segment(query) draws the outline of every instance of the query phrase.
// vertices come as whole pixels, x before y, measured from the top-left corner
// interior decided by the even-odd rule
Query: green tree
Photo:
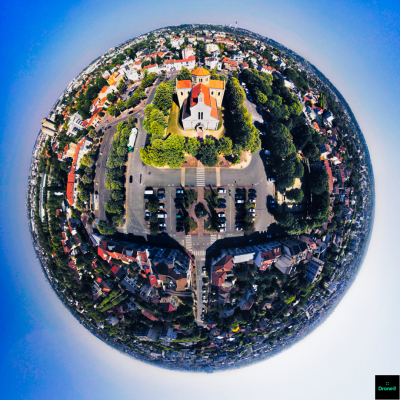
[[[118,83],[117,89],[120,94],[124,93],[127,87],[124,81],[122,80]]]
[[[98,229],[101,235],[112,235],[116,233],[117,231],[116,227],[111,224],[107,221],[101,220],[98,225]]]
[[[196,204],[195,209],[195,214],[197,218],[202,218],[208,215],[207,211],[203,203],[200,202]]]
[[[116,116],[118,112],[117,108],[115,106],[111,106],[107,108],[107,113],[111,116]]]
[[[199,152],[200,156],[200,160],[202,164],[209,167],[213,167],[217,164],[218,160],[218,154],[216,146],[214,140],[210,138],[208,138],[203,141],[203,143],[200,148]]]
[[[177,80],[191,80],[191,74],[190,70],[184,67],[182,67],[182,69],[180,73],[176,76]]]
[[[196,157],[199,151],[200,146],[200,142],[195,138],[187,138],[186,140],[185,151],[192,156]]]
[[[245,93],[243,89],[241,87],[238,79],[232,77],[228,82],[227,88],[228,96],[231,108],[232,109],[238,108],[239,106],[243,105],[243,104],[245,100]]]
[[[232,141],[231,139],[227,137],[224,137],[220,139],[218,143],[218,153],[219,153],[225,156],[229,156],[232,152]]]
[[[162,83],[158,86],[153,102],[154,106],[163,111],[168,110],[172,107],[172,99],[173,93],[171,90],[170,86],[166,83]]]
[[[317,195],[321,195],[325,192],[328,192],[329,188],[328,182],[329,178],[328,174],[324,169],[320,168],[313,168],[309,177],[309,185],[310,189],[313,193]]]
[[[120,109],[121,113],[123,111],[126,109],[126,104],[125,102],[121,100],[120,102],[119,100],[116,104],[116,105],[119,111]]]
[[[109,103],[113,103],[117,100],[117,96],[112,92],[110,93],[108,93],[106,97],[107,99],[107,101],[111,102]]]
[[[268,99],[266,95],[263,93],[259,91],[258,90],[256,99],[260,104],[264,104],[266,103]]]
[[[299,203],[300,202],[303,200],[304,194],[302,190],[298,188],[294,188],[296,189],[292,189],[286,192],[286,197],[290,200],[292,200]]]

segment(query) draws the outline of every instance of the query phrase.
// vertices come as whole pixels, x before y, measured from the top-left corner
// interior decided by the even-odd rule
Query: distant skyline
[[[98,399],[114,397],[127,398],[170,399],[210,397],[296,399],[373,399],[374,374],[399,374],[399,357],[398,334],[400,327],[398,315],[400,270],[397,266],[398,231],[399,165],[398,157],[400,116],[397,108],[400,56],[400,4],[394,1],[365,2],[286,0],[278,3],[249,0],[243,10],[243,1],[203,2],[200,13],[196,5],[181,1],[140,3],[136,2],[72,1],[67,4],[51,4],[40,0],[34,4],[25,1],[4,4],[1,30],[3,61],[1,67],[3,77],[1,126],[0,215],[0,241],[3,252],[1,273],[2,289],[0,293],[3,327],[1,331],[0,392],[5,399]],[[353,110],[367,141],[374,169],[376,192],[376,216],[371,243],[359,276],[331,317],[303,341],[268,361],[239,370],[209,375],[185,374],[164,370],[131,360],[105,345],[79,325],[59,301],[46,282],[35,258],[27,228],[25,209],[26,181],[32,150],[42,119],[71,80],[92,61],[110,48],[128,39],[157,28],[173,24],[202,22],[206,20],[221,24],[232,23],[274,39],[310,61],[337,87]]]

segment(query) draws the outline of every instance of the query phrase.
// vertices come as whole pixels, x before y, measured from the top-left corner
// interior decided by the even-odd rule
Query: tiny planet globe
[[[330,81],[312,64],[280,43],[248,30],[220,25],[193,24],[161,28],[124,42],[100,56],[73,79],[43,120],[33,153],[28,183],[29,230],[42,268],[55,293],[79,322],[99,339],[128,356],[165,368],[201,372],[211,372],[237,368],[269,358],[304,338],[333,311],[360,269],[370,240],[374,196],[372,167],[366,142],[348,103]]]

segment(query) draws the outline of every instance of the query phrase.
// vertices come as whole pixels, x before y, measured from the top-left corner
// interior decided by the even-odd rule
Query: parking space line
[[[184,187],[185,185],[185,168],[181,168],[181,186]]]
[[[216,168],[216,184],[217,186],[221,186],[220,172],[221,172],[220,168]]]

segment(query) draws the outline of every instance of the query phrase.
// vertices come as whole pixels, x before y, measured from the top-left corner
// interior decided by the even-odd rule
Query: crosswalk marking
[[[198,168],[196,169],[197,173],[197,186],[205,186],[205,168]]]
[[[218,235],[216,234],[212,234],[211,236],[210,234],[210,240],[212,245],[218,238]]]
[[[185,240],[186,244],[186,248],[191,251],[192,247],[192,239],[191,235],[187,235],[189,236],[186,236]]]
[[[195,256],[204,256],[206,255],[206,251],[205,250],[197,251],[199,250],[194,250],[193,253]]]

